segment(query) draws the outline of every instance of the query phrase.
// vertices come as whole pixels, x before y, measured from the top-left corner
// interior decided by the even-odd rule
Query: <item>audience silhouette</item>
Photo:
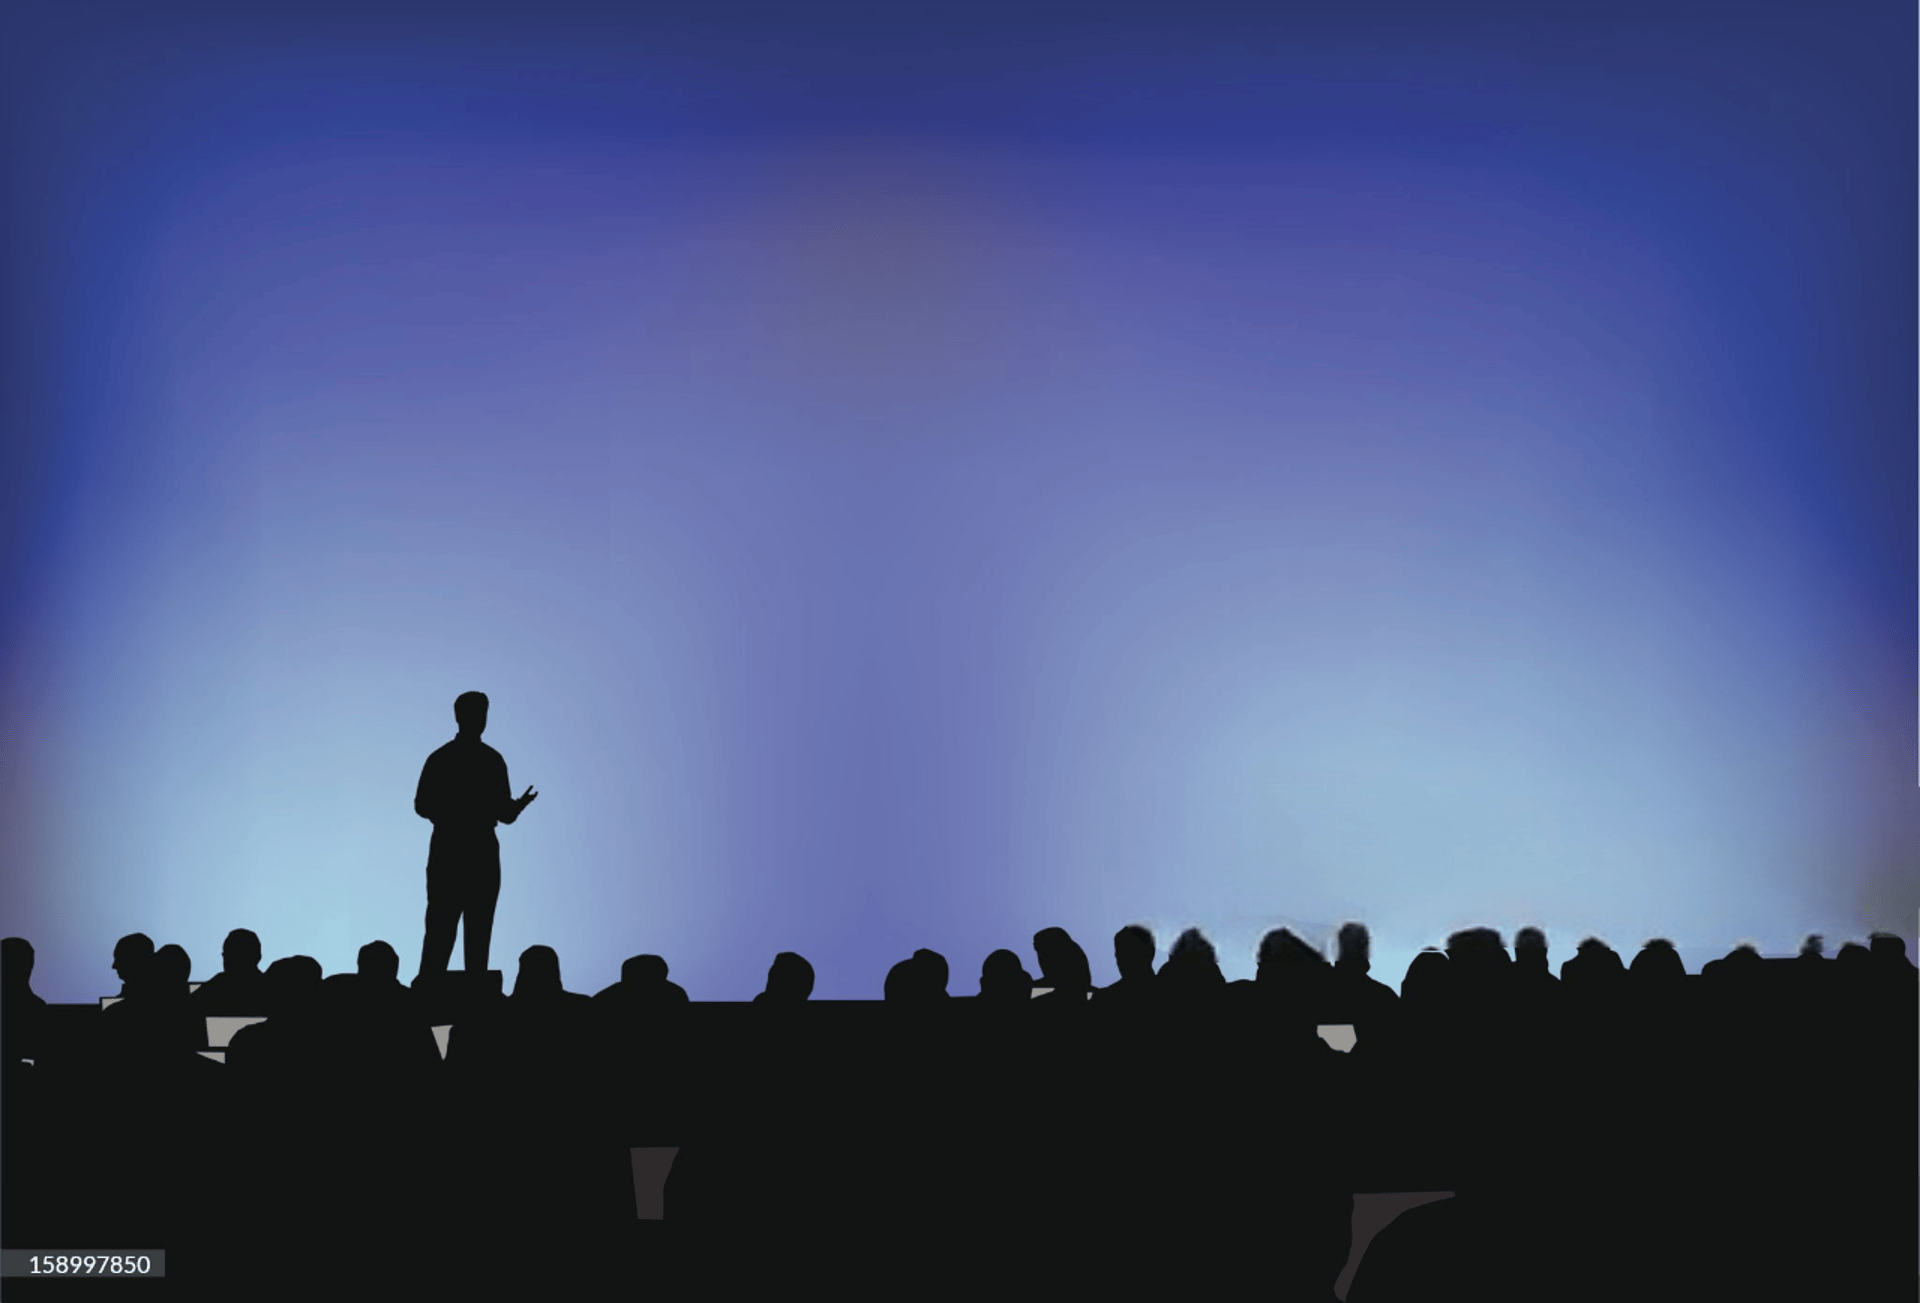
[[[616,1009],[644,1011],[689,1003],[689,996],[681,986],[668,980],[669,967],[665,958],[649,954],[631,957],[623,963],[621,980],[597,992],[592,998]]]
[[[259,939],[252,931],[242,928],[229,932],[222,949],[223,968],[192,994],[196,1009],[204,1016],[251,1016],[263,1014],[267,1007],[266,980],[259,967],[263,952]]]
[[[115,946],[113,968],[122,981],[119,997],[129,997],[141,983],[155,950],[153,943],[149,937],[141,933],[132,933],[120,939]]]
[[[765,989],[753,998],[758,1002],[777,1004],[796,1004],[804,1002],[810,997],[815,983],[815,974],[811,965],[804,957],[792,952],[779,952],[769,970]]]
[[[1093,988],[1088,958],[1082,949],[1063,928],[1049,927],[1035,934],[1032,945],[1041,971],[1033,985],[1059,997],[1063,1000],[1086,1000]]]
[[[30,981],[35,957],[32,945],[22,937],[8,937],[0,941],[0,1036],[5,1036],[4,1059],[10,1065],[19,1060],[37,1060],[45,1018],[46,1002],[32,991]]]
[[[1168,998],[1188,1006],[1209,1002],[1224,992],[1226,981],[1213,946],[1197,928],[1189,928],[1178,935],[1169,952],[1168,957],[1157,975],[1157,982]]]
[[[1113,935],[1115,983],[1095,990],[1084,950],[1056,926],[1033,935],[1038,980],[1005,948],[986,956],[977,1000],[949,1001],[946,957],[923,948],[888,971],[878,1023],[812,1000],[814,967],[793,951],[776,955],[752,1014],[693,1008],[659,955],[635,955],[597,996],[568,992],[551,946],[523,950],[510,994],[471,990],[455,1006],[444,1061],[428,1019],[446,1011],[399,981],[400,955],[384,940],[364,945],[350,974],[292,955],[259,972],[259,939],[245,928],[228,933],[221,972],[190,996],[187,951],[133,934],[114,947],[123,998],[78,1025],[31,992],[33,947],[20,936],[0,942],[8,1111],[1,1146],[11,1190],[9,1240],[51,1244],[85,1232],[176,1247],[181,1271],[198,1270],[216,1248],[235,1298],[257,1296],[257,1275],[324,1238],[398,1261],[428,1242],[456,1260],[442,1275],[415,1261],[392,1268],[410,1286],[482,1293],[557,1276],[573,1291],[610,1279],[660,1286],[681,1269],[718,1288],[765,1283],[755,1263],[777,1263],[788,1288],[845,1280],[844,1233],[855,1225],[907,1255],[953,1254],[955,1288],[983,1291],[1008,1272],[1076,1273],[1088,1289],[1178,1288],[1180,1262],[1204,1260],[1287,1298],[1368,1303],[1414,1297],[1535,1298],[1548,1278],[1556,1297],[1677,1299],[1842,1292],[1876,1298],[1914,1269],[1898,1248],[1920,1211],[1920,1196],[1884,1166],[1884,1136],[1914,1098],[1920,977],[1901,936],[1879,932],[1828,957],[1819,934],[1777,961],[1742,942],[1692,976],[1671,940],[1650,938],[1627,963],[1599,937],[1585,937],[1555,976],[1543,929],[1462,928],[1412,959],[1398,990],[1372,977],[1367,927],[1347,922],[1332,960],[1285,927],[1260,938],[1252,980],[1229,983],[1200,929],[1182,931],[1157,974],[1153,933],[1133,924]],[[634,1151],[667,1146],[666,1237],[637,1215]],[[223,1065],[202,1054],[207,1016],[265,1016],[232,1036]],[[1365,1201],[1391,1190],[1431,1191],[1428,1201],[1362,1228]],[[1353,1052],[1342,1055],[1313,1033],[1330,1022],[1355,1028]],[[1831,1045],[1850,1057],[1837,1073],[1822,1054]],[[1543,1154],[1574,1155],[1562,1178]],[[1022,1209],[1009,1190],[1040,1190]]]
[[[1113,937],[1113,955],[1119,976],[1116,982],[1095,992],[1094,1003],[1104,1011],[1111,1006],[1136,1007],[1153,1001],[1156,993],[1156,974],[1153,966],[1156,950],[1155,940],[1150,930],[1140,924],[1122,927]]]
[[[950,995],[946,988],[950,971],[944,957],[928,949],[919,949],[909,958],[893,966],[887,975],[884,987],[884,1000],[892,1002],[915,1003],[944,1000]]]
[[[1025,1004],[1032,996],[1034,979],[1024,968],[1017,954],[1009,949],[999,949],[990,953],[983,962],[980,983],[979,999],[990,1004],[1019,1006]]]

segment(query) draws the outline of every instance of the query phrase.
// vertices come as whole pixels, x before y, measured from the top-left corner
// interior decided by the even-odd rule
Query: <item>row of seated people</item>
[[[1211,944],[1197,927],[1180,934],[1162,967],[1155,969],[1156,942],[1149,929],[1134,924],[1116,933],[1112,946],[1118,981],[1096,988],[1085,951],[1061,928],[1047,928],[1032,938],[1040,976],[1029,974],[1015,951],[1001,949],[988,954],[979,977],[979,1001],[1023,1003],[1040,991],[1062,1003],[1089,997],[1096,1005],[1198,999],[1249,983],[1228,983]],[[126,936],[115,947],[113,967],[121,982],[119,1013],[109,1009],[110,1022],[133,1021],[155,1001],[183,1002],[193,1016],[267,1016],[277,1004],[281,985],[321,973],[316,960],[292,955],[262,972],[260,939],[250,929],[235,929],[224,942],[221,971],[191,991],[191,960],[181,946],[156,947],[143,933]],[[1431,947],[1415,958],[1403,980],[1400,996],[1431,990],[1444,999],[1444,961],[1489,958],[1495,968],[1510,967],[1515,981],[1598,988],[1615,979],[1658,985],[1687,972],[1677,950],[1666,939],[1651,939],[1629,966],[1601,939],[1587,938],[1553,978],[1543,933],[1524,928],[1515,936],[1515,962],[1509,962],[1497,931],[1477,927],[1452,934],[1445,954]],[[1339,957],[1333,962],[1285,928],[1264,937],[1257,956],[1259,980],[1288,980],[1313,997],[1362,992],[1365,1000],[1390,1007],[1398,997],[1391,987],[1367,977],[1369,940],[1364,924],[1349,923],[1339,933]],[[620,981],[590,997],[605,1008],[651,1009],[690,1002],[686,990],[668,979],[669,965],[656,954],[626,960]],[[1868,947],[1851,941],[1840,947],[1832,980],[1847,985],[1913,969],[1901,937],[1877,932]],[[883,989],[885,1001],[909,1003],[950,998],[946,958],[923,948],[888,971]],[[398,982],[398,952],[378,940],[361,949],[357,973],[326,977],[328,992],[373,992],[407,1004],[411,989]],[[0,970],[5,1008],[30,1022],[32,1009],[45,1003],[31,991],[32,946],[14,936],[0,943]],[[557,994],[561,1004],[590,998],[560,989],[558,956],[550,947],[534,946],[524,952],[514,994],[528,999]],[[756,1002],[801,1002],[812,995],[815,971],[803,956],[786,951],[776,957]],[[1745,942],[1703,968],[1701,976],[1732,978],[1759,971],[1757,949]],[[1799,953],[1803,961],[1822,961],[1822,938],[1812,935]]]
[[[1127,1245],[1205,1245],[1222,1260],[1267,1243],[1260,1269],[1318,1300],[1346,1257],[1352,1191],[1330,1177],[1329,1148],[1349,1143],[1357,1116],[1396,1130],[1399,1143],[1503,1125],[1523,1144],[1562,1144],[1590,1198],[1575,1203],[1606,1235],[1613,1282],[1665,1242],[1661,1214],[1686,1215],[1698,1234],[1703,1187],[1741,1186],[1718,1243],[1805,1246],[1811,1224],[1801,1201],[1768,1206],[1748,1150],[1757,1134],[1787,1144],[1783,1100],[1847,1161],[1861,1162],[1892,1107],[1913,1099],[1913,968],[1898,937],[1880,936],[1827,962],[1813,938],[1798,960],[1771,966],[1747,946],[1707,966],[1700,979],[1750,999],[1721,1001],[1709,1022],[1681,997],[1685,970],[1672,946],[1650,942],[1630,965],[1592,939],[1552,977],[1538,932],[1516,936],[1516,963],[1491,929],[1470,929],[1414,959],[1399,992],[1368,977],[1365,928],[1350,924],[1333,964],[1287,932],[1267,938],[1253,982],[1228,983],[1203,935],[1185,932],[1157,970],[1152,935],[1129,927],[1114,938],[1119,981],[1093,993],[1084,952],[1057,928],[1035,937],[1038,979],[1008,950],[988,956],[974,1001],[1039,1034],[997,1044],[899,1040],[864,1058],[767,1030],[755,1044],[701,1048],[702,1062],[676,1061],[671,1050],[618,1065],[583,1053],[578,1033],[624,1010],[643,1022],[688,1000],[655,956],[628,961],[620,982],[593,997],[566,992],[551,949],[527,950],[511,996],[454,1030],[444,1065],[384,942],[363,948],[360,972],[325,978],[311,959],[280,960],[260,975],[257,943],[230,937],[227,972],[265,994],[227,1005],[213,979],[187,999],[185,953],[163,946],[145,967],[137,941],[116,957],[126,999],[99,1016],[106,1094],[28,1092],[29,1107],[74,1123],[84,1109],[150,1091],[165,1107],[134,1118],[152,1125],[200,1111],[228,1141],[216,1158],[156,1157],[139,1171],[221,1173],[197,1192],[223,1231],[309,1225],[340,1204],[360,1210],[359,1227],[422,1227],[436,1208],[454,1224],[542,1243],[632,1202],[625,1144],[680,1144],[668,1190],[668,1220],[682,1225],[804,1229],[840,1248],[848,1221],[938,1228],[986,1213],[1004,1250],[1035,1220],[1065,1256],[1082,1260],[1101,1242],[1136,1284],[1146,1270]],[[1439,1164],[1522,1221],[1540,1211],[1513,1202],[1531,1160],[1468,1145]],[[1259,1001],[1299,1035],[1267,1048],[1208,1039],[1203,1013]],[[948,1002],[946,961],[923,950],[887,974],[886,1005],[909,1012]],[[186,1017],[264,1007],[270,1019],[233,1037],[227,1071],[192,1054]],[[1608,1163],[1684,1171],[1692,1210],[1638,1186],[1625,1199]],[[1822,1226],[1893,1227],[1908,1205],[1829,1196]],[[798,955],[779,956],[757,1004],[806,1004],[813,971]],[[1847,1004],[1870,1011],[1846,1038],[1853,1069],[1828,1079],[1808,1069]],[[620,1118],[618,1094],[681,1106],[677,1126],[648,1137]],[[1533,1261],[1543,1270],[1593,1247],[1561,1226],[1532,1225]],[[8,1013],[30,1010],[31,949],[6,941]],[[1390,1297],[1393,1254],[1368,1254],[1347,1303]],[[1357,1025],[1355,1053],[1338,1056],[1313,1037],[1308,1017]],[[1076,1039],[1072,1027],[1097,1009],[1121,1012],[1114,1039]],[[48,1206],[101,1224],[97,1189],[52,1198]],[[135,1175],[118,1188],[124,1210],[149,1210],[164,1201]],[[193,1096],[162,1093],[160,1061],[196,1075]],[[63,1154],[36,1169],[42,1181],[94,1169]],[[1609,1007],[1638,1021],[1608,1028],[1586,1014]],[[1272,1218],[1289,1225],[1291,1250],[1272,1250]],[[1686,1056],[1679,1032],[1694,1032],[1713,1052]],[[1796,1265],[1762,1257],[1774,1285]],[[1130,1010],[1174,1011],[1149,1025]],[[1659,1296],[1644,1279],[1622,1296]],[[594,1093],[589,1062],[609,1089]],[[77,1123],[46,1134],[87,1135]]]

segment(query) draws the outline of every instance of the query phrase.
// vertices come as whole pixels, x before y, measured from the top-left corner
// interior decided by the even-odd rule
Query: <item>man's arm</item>
[[[500,812],[497,816],[501,823],[511,825],[536,794],[529,788],[527,793],[518,799],[513,798],[506,764],[501,757],[498,767],[498,796]]]
[[[430,780],[433,774],[433,759],[431,755],[423,767],[416,791],[414,806],[417,816],[434,822],[438,803],[437,795]]]

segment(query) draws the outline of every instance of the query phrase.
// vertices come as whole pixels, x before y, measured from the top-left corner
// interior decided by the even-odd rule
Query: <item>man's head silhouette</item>
[[[144,978],[154,953],[154,947],[150,938],[140,932],[122,937],[115,945],[113,968],[127,990],[138,987]]]
[[[485,694],[475,691],[464,693],[455,700],[454,709],[460,735],[478,738],[485,732],[489,703]]]
[[[795,952],[779,952],[769,970],[765,992],[773,1000],[803,1001],[809,998],[815,984],[815,974],[810,962]]]
[[[556,994],[564,990],[557,952],[550,947],[535,944],[522,952],[514,991],[514,995],[530,997]]]
[[[168,944],[155,951],[149,967],[154,992],[173,996],[187,995],[191,974],[191,960],[184,948],[176,944]]]
[[[228,934],[222,949],[224,971],[231,973],[250,973],[257,972],[262,955],[261,945],[256,934],[247,929],[234,929]]]
[[[670,971],[667,963],[660,955],[635,955],[622,964],[622,984],[638,989],[657,987],[665,984]]]
[[[1113,944],[1116,965],[1122,978],[1151,979],[1154,975],[1153,963],[1156,951],[1156,943],[1151,931],[1144,926],[1136,924],[1124,927],[1115,934]]]
[[[6,937],[0,944],[0,975],[4,976],[4,987],[10,991],[26,991],[34,964],[34,952],[32,946],[24,937]]]
[[[396,950],[388,942],[376,940],[361,947],[357,956],[357,974],[363,980],[384,986],[398,983],[399,958]]]
[[[912,958],[922,976],[927,992],[931,994],[945,995],[950,973],[949,966],[944,956],[929,949],[923,948],[916,950]]]

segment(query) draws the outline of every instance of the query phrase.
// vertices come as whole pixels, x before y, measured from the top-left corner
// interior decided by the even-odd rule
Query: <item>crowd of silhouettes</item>
[[[1882,1243],[1912,1244],[1917,1196],[1903,1141],[1916,1085],[1916,971],[1902,938],[1880,932],[1827,958],[1817,935],[1792,960],[1767,960],[1745,943],[1691,975],[1670,941],[1651,939],[1627,962],[1601,939],[1585,938],[1554,975],[1542,931],[1466,928],[1413,958],[1398,989],[1371,977],[1367,928],[1347,923],[1332,959],[1286,928],[1261,938],[1254,978],[1230,982],[1200,929],[1181,931],[1158,966],[1155,936],[1133,924],[1111,938],[1116,981],[1096,987],[1086,951],[1061,927],[1033,935],[1031,972],[1013,949],[987,954],[974,993],[955,998],[946,957],[921,948],[885,973],[881,1020],[859,1033],[813,1018],[814,967],[797,953],[778,953],[744,1021],[708,1030],[658,954],[628,959],[617,982],[591,995],[569,991],[552,947],[527,948],[509,993],[489,993],[448,975],[400,981],[398,952],[383,940],[361,947],[355,972],[328,975],[307,955],[262,964],[261,938],[242,928],[227,936],[220,971],[192,991],[187,953],[133,933],[112,951],[119,998],[70,1036],[31,988],[33,948],[18,936],[3,941],[8,1246],[71,1239],[213,1246],[261,1268],[323,1228],[404,1257],[407,1243],[531,1244],[616,1272],[636,1226],[631,1150],[677,1146],[663,1224],[713,1235],[702,1268],[722,1283],[754,1260],[725,1253],[723,1239],[816,1252],[823,1283],[881,1226],[893,1245],[969,1249],[955,1272],[1048,1262],[1115,1287],[1178,1283],[1194,1261],[1268,1281],[1280,1295],[1324,1303],[1344,1271],[1347,1303],[1414,1297],[1702,1297],[1847,1279],[1849,1257],[1892,1268]],[[1452,1192],[1396,1219],[1350,1269],[1353,1193],[1388,1187]],[[208,1018],[255,1020],[212,1051]],[[1317,1032],[1330,1024],[1354,1029],[1344,1055]]]

